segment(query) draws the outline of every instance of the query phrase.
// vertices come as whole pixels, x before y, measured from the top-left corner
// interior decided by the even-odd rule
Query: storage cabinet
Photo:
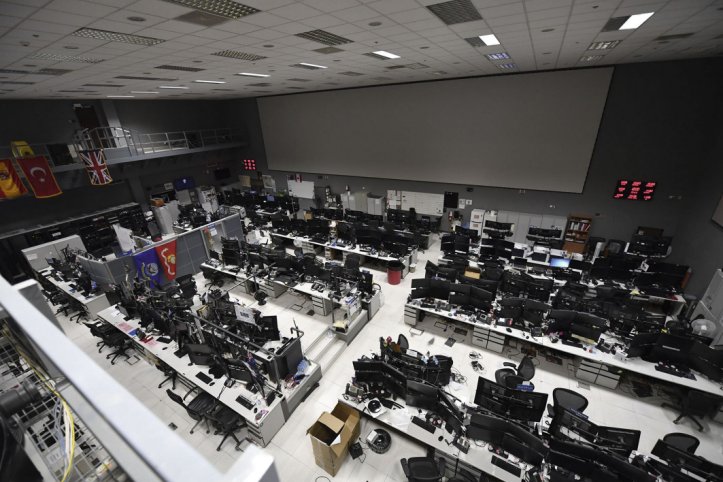
[[[588,239],[592,221],[590,216],[582,214],[571,214],[568,218],[564,239],[563,250],[574,253],[583,253]]]

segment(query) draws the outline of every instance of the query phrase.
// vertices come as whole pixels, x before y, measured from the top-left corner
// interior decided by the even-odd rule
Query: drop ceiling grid
[[[277,83],[304,72],[313,78],[303,85],[316,88],[332,77],[337,85],[375,84],[374,77],[389,77],[382,84],[436,78],[434,72],[443,71],[457,75],[481,75],[500,72],[495,63],[488,61],[483,55],[505,51],[522,70],[551,69],[548,50],[560,57],[553,67],[575,66],[593,40],[625,40],[614,49],[604,53],[604,62],[629,61],[643,51],[645,58],[680,58],[695,52],[719,53],[722,42],[711,40],[720,34],[720,3],[712,0],[623,0],[613,9],[607,1],[591,2],[582,0],[490,1],[473,0],[484,19],[447,27],[424,7],[439,1],[417,0],[367,2],[310,0],[302,3],[280,0],[243,2],[266,11],[208,28],[173,19],[194,10],[158,0],[85,2],[81,0],[56,0],[44,6],[41,2],[4,2],[0,25],[10,29],[0,36],[0,62],[3,68],[17,68],[27,61],[19,52],[28,51],[107,59],[99,64],[83,64],[32,59],[38,67],[72,68],[83,75],[49,76],[36,84],[17,88],[15,92],[35,96],[71,88],[77,78],[92,82],[118,75],[141,75],[140,69],[158,77],[156,66],[164,63],[201,67],[205,72],[177,72],[180,84],[199,78],[223,76],[232,88],[246,88],[236,72],[273,70],[271,93]],[[159,38],[167,41],[152,48],[69,36],[76,28],[85,26]],[[631,32],[599,32],[610,17],[640,12],[641,8],[655,8],[657,13],[642,28]],[[294,33],[320,28],[355,41],[340,46],[344,52],[325,54],[312,51],[324,45],[295,37]],[[241,51],[269,57],[254,63],[224,58],[208,59],[215,49]],[[503,45],[494,47],[471,47],[463,38],[495,32]],[[652,40],[661,34],[686,33],[691,28],[696,36],[659,45]],[[378,48],[398,53],[403,59],[379,60],[362,55]],[[303,61],[329,66],[325,71],[303,71],[287,65]],[[385,69],[391,63],[428,65],[429,69]],[[212,95],[195,84],[187,95]],[[155,89],[147,81],[132,81],[141,90]],[[357,78],[337,74],[346,71],[360,72]],[[145,16],[146,22],[132,22],[129,16]],[[23,41],[31,42],[27,48],[16,48]],[[367,25],[374,21],[383,22],[378,28]],[[553,32],[541,33],[542,28],[555,28]],[[80,48],[65,51],[64,44]],[[10,74],[20,81],[23,74]],[[269,41],[275,48],[263,47]],[[82,15],[69,15],[73,10]]]

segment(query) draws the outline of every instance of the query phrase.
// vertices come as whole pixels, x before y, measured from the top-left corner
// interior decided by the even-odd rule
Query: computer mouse
[[[552,343],[557,343],[558,341],[558,339],[556,338],[554,338],[552,339],[551,340]]]
[[[512,332],[511,328],[507,327],[506,330],[509,334],[510,333]]]

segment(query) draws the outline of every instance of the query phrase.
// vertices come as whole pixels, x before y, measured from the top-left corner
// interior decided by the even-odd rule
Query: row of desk
[[[158,341],[155,337],[149,341],[141,341],[134,335],[140,327],[140,320],[136,318],[125,320],[123,315],[114,305],[99,312],[98,317],[112,325],[125,334],[133,341],[138,349],[155,363],[155,359],[163,361],[179,374],[189,385],[197,387],[214,397],[243,417],[247,421],[249,437],[260,446],[266,446],[280,429],[291,414],[321,378],[321,370],[319,365],[310,360],[304,377],[299,384],[289,390],[282,385],[281,392],[268,407],[260,392],[253,393],[247,389],[243,383],[236,382],[230,387],[225,387],[226,376],[214,380],[207,367],[192,364],[187,354],[179,357],[174,354],[179,348],[175,341],[165,344]],[[236,400],[240,395],[255,405],[250,410]],[[200,372],[208,375],[212,380],[207,384],[197,377]]]
[[[369,299],[364,299],[358,294],[353,294],[338,300],[334,299],[330,290],[325,288],[321,291],[312,289],[313,283],[304,281],[291,285],[279,280],[272,280],[267,277],[258,277],[250,275],[234,266],[227,266],[219,264],[212,264],[210,262],[200,265],[205,269],[217,271],[225,276],[240,282],[238,287],[243,293],[252,294],[255,284],[271,298],[276,298],[287,291],[297,292],[309,297],[312,302],[313,310],[325,316],[333,313],[335,302],[341,307],[348,320],[347,326],[344,330],[333,328],[335,333],[348,344],[352,341],[371,318],[379,311],[381,304],[381,291],[376,291]]]
[[[501,353],[508,337],[526,343],[580,359],[576,374],[582,380],[615,389],[624,370],[658,380],[701,391],[723,397],[723,384],[709,380],[702,374],[696,373],[696,380],[676,376],[655,370],[655,365],[638,358],[631,359],[598,350],[594,348],[590,351],[558,342],[553,343],[548,336],[532,337],[529,333],[513,327],[497,326],[491,317],[480,318],[464,315],[458,315],[453,311],[422,307],[417,299],[404,305],[404,322],[411,326],[416,326],[422,318],[422,313],[436,316],[470,328],[472,332],[472,344],[494,352]],[[602,335],[610,341],[616,341],[612,336]]]
[[[94,294],[87,296],[72,287],[70,282],[56,279],[54,276],[51,276],[52,268],[49,267],[38,271],[38,274],[51,283],[59,289],[85,306],[89,314],[94,317],[102,310],[109,306],[109,302],[105,293]]]

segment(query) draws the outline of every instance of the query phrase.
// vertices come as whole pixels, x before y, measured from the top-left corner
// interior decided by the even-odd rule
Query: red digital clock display
[[[628,180],[622,179],[618,181],[613,197],[616,199],[621,199],[645,201],[652,201],[657,186],[657,182],[636,180]]]

